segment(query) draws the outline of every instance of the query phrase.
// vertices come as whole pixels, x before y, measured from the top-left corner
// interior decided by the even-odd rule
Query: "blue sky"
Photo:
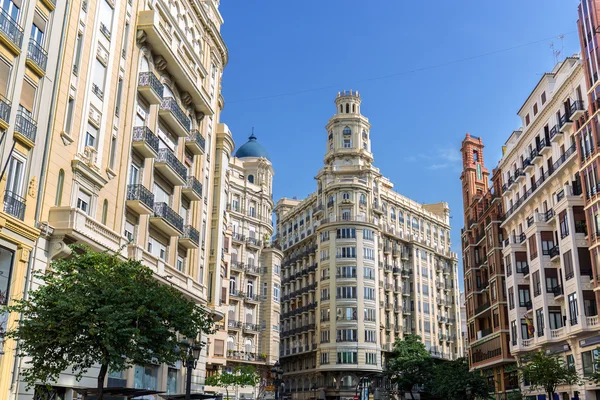
[[[225,108],[221,118],[231,129],[238,147],[246,141],[253,127],[260,142],[267,148],[275,169],[274,197],[304,197],[316,189],[314,177],[323,163],[327,137],[324,127],[335,111],[333,101],[337,92],[346,89],[358,89],[363,100],[362,112],[372,123],[371,135],[375,164],[394,184],[397,191],[421,203],[448,201],[452,210],[452,249],[460,254],[460,229],[463,225],[462,210],[460,144],[466,132],[484,138],[486,166],[491,170],[499,160],[502,145],[510,133],[521,125],[516,113],[543,73],[552,69],[555,60],[550,45],[562,51],[562,58],[580,51],[576,30],[578,0],[518,0],[490,1],[324,0],[285,1],[279,0],[223,0],[220,9],[225,21],[222,31],[231,58],[224,72],[223,89]]]

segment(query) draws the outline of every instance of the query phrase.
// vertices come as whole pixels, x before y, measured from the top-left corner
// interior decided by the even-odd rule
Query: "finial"
[[[249,138],[249,140],[256,140],[256,138],[254,134],[254,127],[252,127],[252,132]]]

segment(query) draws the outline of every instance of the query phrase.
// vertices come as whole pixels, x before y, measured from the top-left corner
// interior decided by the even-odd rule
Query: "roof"
[[[252,157],[261,158],[265,158],[270,161],[267,150],[257,141],[255,134],[251,134],[248,141],[243,145],[239,148],[235,154],[235,157],[240,158]]]

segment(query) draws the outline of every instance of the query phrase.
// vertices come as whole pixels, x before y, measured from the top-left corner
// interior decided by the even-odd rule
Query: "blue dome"
[[[257,157],[257,158],[261,157],[270,160],[267,152],[262,145],[258,143],[257,138],[252,133],[248,141],[238,149],[235,155],[238,158],[253,157]]]

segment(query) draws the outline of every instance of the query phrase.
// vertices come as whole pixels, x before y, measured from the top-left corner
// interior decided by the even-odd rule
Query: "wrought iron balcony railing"
[[[164,88],[157,77],[151,72],[140,72],[138,79],[138,86],[150,87],[154,92],[162,98],[164,92]]]
[[[141,184],[131,184],[127,186],[127,200],[136,200],[140,201],[151,209],[155,208],[154,207],[154,194],[149,190]]]
[[[167,222],[180,231],[183,231],[183,218],[172,209],[167,205],[169,204],[162,202],[158,202],[160,203],[155,203],[154,208],[154,213],[155,217],[164,218]]]
[[[187,170],[183,164],[179,161],[175,155],[171,150],[167,148],[162,148],[164,149],[159,149],[157,159],[156,157],[156,162],[164,162],[170,166],[179,176],[185,180],[187,177]]]
[[[20,133],[28,139],[35,143],[36,136],[37,130],[37,122],[31,118],[28,114],[21,110],[18,109],[15,122],[15,131]]]
[[[176,101],[173,97],[165,97],[161,103],[160,108],[162,110],[167,110],[171,112],[182,126],[189,132],[191,128],[191,122],[189,118],[185,114]]]
[[[4,211],[9,214],[21,220],[24,220],[25,208],[25,199],[11,191],[6,191],[4,198]]]
[[[44,49],[38,42],[31,38],[28,46],[27,57],[33,61],[36,64],[44,71],[46,70],[47,60],[47,53]]]
[[[2,8],[0,8],[0,31],[11,40],[16,47],[20,48],[22,44],[23,36],[23,30],[21,26]]]

